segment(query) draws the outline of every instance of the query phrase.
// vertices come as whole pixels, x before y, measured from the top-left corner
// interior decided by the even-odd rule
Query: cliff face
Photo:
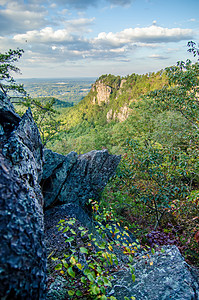
[[[118,96],[122,95],[122,89],[126,81],[127,80],[123,79],[118,83],[115,84],[110,82],[105,78],[105,79],[100,79],[94,84],[92,88],[92,92],[96,93],[96,96],[93,97],[91,101],[93,105],[97,104],[97,105],[101,106],[105,104],[107,108],[111,107],[113,103],[113,102],[117,102]],[[112,120],[121,122],[125,121],[128,117],[130,113],[131,109],[129,107],[127,103],[125,103],[122,107],[118,107],[117,110],[115,108],[110,108],[106,115],[106,119],[108,123]],[[112,94],[114,94],[113,98]]]
[[[97,103],[99,106],[103,103],[109,104],[109,99],[112,92],[112,88],[104,83],[102,82],[104,81],[100,80],[99,81],[98,80],[93,88],[94,89],[96,89],[97,95],[93,100],[93,104]]]
[[[83,208],[90,197],[98,200],[101,192],[107,183],[108,179],[113,175],[120,160],[120,156],[115,156],[109,155],[107,151],[95,151],[79,156],[73,151],[66,156],[60,155],[49,150],[43,148],[39,132],[34,120],[30,109],[21,117],[15,113],[14,109],[8,98],[2,93],[0,93],[0,215],[1,219],[0,226],[0,239],[2,243],[0,250],[0,299],[19,299],[40,300],[45,299],[46,289],[46,250],[44,240],[44,218],[43,207],[47,207],[49,213],[53,206],[55,211],[60,209],[61,205],[65,203],[76,205],[78,211],[81,205],[84,214]]]
[[[39,183],[42,173],[42,162],[43,156],[41,139],[36,125],[33,120],[32,115],[29,109],[21,119],[14,111],[14,108],[4,94],[0,93],[0,126],[1,130],[0,139],[1,148],[0,157],[0,215],[1,219],[0,228],[0,238],[2,244],[0,250],[0,299],[45,299],[46,263],[46,257],[44,241],[43,202],[43,196]]]

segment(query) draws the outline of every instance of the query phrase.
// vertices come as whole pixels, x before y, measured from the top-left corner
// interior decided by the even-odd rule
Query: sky
[[[104,74],[111,74],[123,76],[134,73],[143,74],[160,70],[168,66],[175,65],[177,61],[189,59],[194,60],[192,55],[187,52],[187,42],[191,40],[199,44],[199,0],[42,0],[0,0],[0,53],[4,53],[10,49],[15,49],[19,48],[25,51],[17,65],[21,71],[21,78],[52,78],[75,77],[98,77]]]

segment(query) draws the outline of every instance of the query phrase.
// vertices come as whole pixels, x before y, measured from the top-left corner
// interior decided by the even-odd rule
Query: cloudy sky
[[[4,53],[9,49],[23,48],[25,52],[18,65],[22,72],[21,78],[60,77],[97,77],[103,74],[127,75],[134,73],[141,74],[161,69],[174,64],[179,60],[193,57],[187,51],[187,42],[191,40],[199,43],[199,0],[42,0],[0,0],[0,52]]]

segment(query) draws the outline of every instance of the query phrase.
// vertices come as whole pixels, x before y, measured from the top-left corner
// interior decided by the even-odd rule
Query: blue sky
[[[22,73],[21,78],[62,77],[98,77],[103,74],[111,74],[124,76],[134,73],[141,74],[159,70],[174,64],[180,60],[192,59],[191,54],[187,53],[187,42],[191,40],[199,43],[199,0],[43,0],[0,0],[0,52],[4,53],[9,49],[23,48],[25,52],[18,65]]]

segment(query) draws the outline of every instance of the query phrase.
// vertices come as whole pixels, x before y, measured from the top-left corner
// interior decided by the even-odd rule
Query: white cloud
[[[151,43],[175,42],[191,38],[193,34],[192,30],[190,29],[173,28],[171,29],[152,25],[148,27],[139,28],[141,27],[124,29],[123,31],[115,33],[110,32],[108,33],[103,32],[98,34],[97,38],[94,39],[94,43],[116,47],[114,46],[121,46],[126,44],[138,42]]]
[[[53,28],[51,27],[46,27],[38,31],[39,30],[28,31],[27,33],[23,34],[18,34],[13,37],[14,40],[20,43],[24,43],[24,41],[26,41],[32,43],[53,43],[70,42],[74,40],[73,36],[65,29],[53,30]]]

